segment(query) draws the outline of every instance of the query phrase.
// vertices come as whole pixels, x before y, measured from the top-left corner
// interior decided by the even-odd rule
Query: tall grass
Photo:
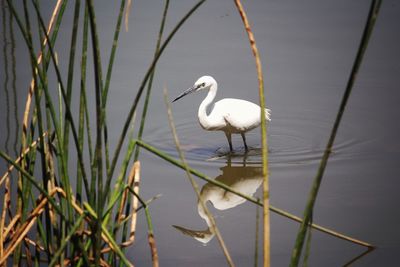
[[[165,24],[168,15],[169,1],[165,2],[153,57],[129,108],[114,151],[110,151],[107,123],[107,100],[113,87],[111,82],[115,58],[117,54],[123,16],[128,17],[130,1],[121,0],[116,17],[115,28],[111,44],[100,43],[95,1],[91,0],[69,2],[65,0],[57,0],[48,25],[43,17],[42,2],[35,0],[22,0],[22,9],[17,9],[14,1],[2,0],[2,12],[5,13],[6,5],[10,16],[10,36],[13,41],[13,20],[17,25],[27,52],[32,79],[27,92],[18,157],[13,159],[8,150],[9,145],[7,140],[6,152],[0,151],[0,155],[9,165],[7,173],[0,178],[0,186],[4,185],[5,190],[0,223],[0,266],[13,265],[39,266],[43,262],[50,266],[66,265],[79,266],[133,266],[132,262],[125,254],[125,248],[134,245],[137,217],[140,211],[144,211],[148,228],[148,242],[153,266],[159,266],[157,245],[149,205],[157,196],[146,202],[139,193],[140,169],[139,155],[142,149],[186,171],[196,193],[206,210],[192,175],[240,196],[259,206],[264,206],[264,266],[270,265],[269,210],[318,230],[367,247],[371,245],[315,224],[306,216],[302,219],[270,205],[268,182],[268,152],[265,120],[262,120],[262,136],[264,195],[263,202],[241,193],[189,167],[179,146],[179,141],[170,115],[171,127],[180,158],[176,159],[144,142],[143,137],[152,85],[157,63],[170,42],[178,31],[191,16],[206,0],[200,0],[182,17],[163,41]],[[264,108],[264,90],[260,58],[247,16],[240,1],[235,2],[248,35],[252,51],[255,57],[259,83],[260,105]],[[58,51],[57,40],[61,27],[68,29],[71,35],[68,51]],[[208,212],[214,226],[213,231],[217,236],[229,265],[233,266],[233,261],[210,213]],[[140,101],[144,102],[138,134],[134,135],[134,121]],[[10,176],[13,171],[18,178],[16,196],[11,195]],[[72,25],[63,24],[64,11],[68,8],[72,9]],[[101,59],[109,44],[110,56],[104,73]],[[58,58],[69,59],[66,73],[60,69]],[[13,75],[12,85],[15,89],[15,58],[11,67]],[[94,110],[90,110],[89,95],[94,95]],[[59,88],[58,98],[51,94],[52,88]],[[5,68],[9,70],[8,57],[4,57]],[[93,88],[87,85],[90,78],[95,82]],[[79,107],[78,111],[71,109],[76,103]],[[3,15],[3,31],[7,22]],[[91,48],[93,59],[87,58]],[[95,121],[91,118],[90,114],[95,114]],[[257,248],[254,262],[257,263]],[[74,189],[71,181],[76,181]],[[4,82],[8,86],[8,77]],[[71,162],[76,160],[76,166]]]
[[[14,215],[18,217],[18,222],[11,225],[19,235],[9,236],[1,240],[7,243],[11,240],[19,241],[1,251],[1,264],[5,263],[10,254],[14,254],[14,264],[19,265],[22,255],[30,264],[32,259],[37,265],[42,259],[41,254],[31,255],[27,236],[36,221],[40,233],[33,243],[42,249],[50,265],[68,263],[72,264],[99,265],[122,262],[126,265],[130,265],[117,242],[117,229],[123,227],[125,232],[128,219],[114,226],[107,218],[118,209],[123,210],[133,200],[118,202],[123,195],[136,195],[134,199],[142,199],[126,185],[126,178],[122,177],[114,191],[109,189],[126,134],[146,83],[153,79],[154,69],[159,58],[175,34],[188,18],[205,0],[198,2],[181,20],[162,44],[160,34],[155,56],[143,81],[128,115],[116,149],[110,163],[106,115],[106,106],[114,62],[123,14],[126,7],[125,0],[121,2],[116,24],[109,62],[104,82],[101,61],[101,54],[94,1],[74,1],[70,48],[67,52],[68,62],[68,69],[65,75],[60,70],[55,49],[58,31],[60,27],[67,1],[59,1],[56,6],[50,23],[50,27],[46,27],[38,1],[25,1],[23,3],[23,12],[18,12],[12,1],[7,1],[7,5],[18,26],[28,51],[32,76],[32,83],[26,106],[24,121],[24,130],[21,151],[25,151],[17,162],[13,160],[3,151],[0,155],[13,166],[20,176],[19,207]],[[88,67],[92,67],[95,84],[95,112],[96,116],[95,131],[91,133],[86,84]],[[78,123],[74,118],[71,108],[73,97],[73,83],[74,79],[80,79],[79,116]],[[50,72],[48,67],[51,63],[57,77],[56,85],[60,90],[61,103],[52,98],[49,89]],[[82,26],[83,30],[80,78],[74,72],[77,55],[78,30]],[[35,157],[40,165],[42,180],[37,179],[32,164]],[[77,170],[71,170],[69,160],[71,153],[77,153]],[[89,49],[89,33],[93,58],[93,66],[87,66],[87,49]],[[40,210],[34,202],[37,197],[46,199],[46,203]],[[76,187],[73,191],[70,183],[76,173],[77,179]],[[89,150],[89,158],[85,158],[84,151],[85,139]],[[31,102],[34,98],[33,116],[29,118]],[[38,52],[33,40],[40,40]],[[156,251],[154,239],[151,243],[152,251]],[[106,253],[102,252],[107,244],[110,248]],[[31,25],[38,25],[37,30],[32,31]],[[81,16],[82,3],[86,8]],[[73,142],[70,146],[70,135]],[[162,27],[166,16],[165,11]],[[39,34],[35,39],[33,34]],[[115,230],[109,232],[110,227]],[[31,205],[34,209],[29,211]]]
[[[255,59],[257,74],[259,85],[259,99],[261,110],[261,134],[262,154],[262,158],[263,192],[263,223],[264,229],[263,243],[264,247],[263,252],[263,258],[264,266],[270,266],[270,224],[269,201],[270,193],[269,184],[268,161],[268,148],[266,128],[265,102],[264,91],[264,82],[262,69],[260,56],[257,47],[254,35],[252,31],[245,11],[240,1],[241,0],[234,0],[235,4],[241,17],[246,31],[248,35],[250,45]]]

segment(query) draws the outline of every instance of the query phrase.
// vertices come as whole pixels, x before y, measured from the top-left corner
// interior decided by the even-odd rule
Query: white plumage
[[[207,183],[202,187],[197,206],[197,211],[201,218],[205,220],[207,227],[205,230],[196,230],[174,225],[175,228],[184,234],[192,237],[205,244],[209,242],[213,238],[215,234],[212,230],[212,224],[204,208],[200,201],[201,198],[205,205],[208,201],[211,202],[213,207],[222,211],[233,208],[245,202],[245,199],[216,185],[211,183]],[[253,196],[259,187],[263,184],[262,167],[246,167],[245,157],[244,159],[243,166],[231,166],[230,161],[231,160],[228,156],[228,165],[221,168],[222,174],[215,178],[215,180],[226,185],[235,190],[249,196]]]
[[[241,134],[246,151],[248,150],[246,142],[245,133],[257,127],[261,124],[261,108],[256,104],[245,100],[230,98],[226,98],[213,103],[218,89],[217,83],[213,77],[209,76],[203,76],[195,82],[194,86],[188,89],[178,96],[173,102],[188,94],[202,90],[209,90],[207,95],[200,105],[198,111],[198,117],[201,127],[206,130],[213,131],[219,130],[224,132],[228,140],[229,146],[231,151],[233,150],[231,138],[231,134]],[[265,108],[265,115],[267,120],[270,121],[270,110]]]

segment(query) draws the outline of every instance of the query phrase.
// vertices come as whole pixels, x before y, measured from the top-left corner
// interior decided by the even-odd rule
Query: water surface
[[[266,104],[272,111],[268,131],[271,204],[299,216],[302,214],[310,187],[329,135],[353,62],[369,8],[369,1],[260,1],[243,2],[248,13],[262,58],[266,91]],[[378,248],[355,262],[352,266],[397,266],[400,243],[400,220],[398,187],[400,147],[399,105],[400,39],[398,32],[400,5],[395,1],[384,1],[379,17],[337,136],[314,210],[314,222],[373,244]],[[218,98],[233,97],[258,102],[257,80],[254,62],[239,15],[231,1],[210,1],[205,3],[176,36],[167,49],[157,68],[145,131],[144,140],[174,157],[178,157],[168,125],[162,91],[164,84],[168,87],[171,98],[192,85],[197,78],[205,74],[212,75],[219,83]],[[177,225],[187,230],[207,230],[207,224],[198,209],[197,200],[184,172],[143,150],[140,159],[142,163],[142,177],[141,194],[147,199],[162,193],[162,197],[152,203],[150,210],[153,220],[161,266],[222,266],[226,263],[216,239],[211,237],[206,243],[172,227]],[[245,157],[240,136],[233,136],[235,152],[232,157],[226,156],[228,145],[223,133],[203,131],[197,121],[197,108],[205,94],[198,93],[188,96],[172,105],[179,138],[190,165],[212,178],[223,181],[261,198],[260,179],[260,134],[257,128],[246,136],[251,150]],[[133,1],[129,32],[122,32],[116,59],[108,106],[108,124],[111,147],[113,149],[144,73],[152,59],[163,2],[151,1]],[[208,205],[214,215],[236,266],[252,266],[254,261],[256,205],[240,200],[197,179],[205,195],[212,199]],[[344,266],[366,250],[361,247],[313,230],[310,266]],[[272,266],[288,266],[299,224],[271,213],[271,230]],[[101,44],[104,53],[103,60],[107,61],[114,26],[117,7],[113,2],[104,1],[98,10]],[[151,260],[146,237],[147,228],[144,216],[140,216],[137,232],[136,244],[128,250],[128,257],[138,266],[148,266]],[[171,1],[167,27],[167,33],[192,5],[195,1]],[[21,68],[27,58],[22,52],[18,54],[18,102],[23,105],[30,72]],[[7,112],[5,91],[1,90],[0,120],[3,128],[12,112]],[[57,44],[57,50],[68,49],[69,29],[63,29]],[[7,130],[0,133],[2,148],[11,150],[13,134],[9,135],[10,140],[6,146]],[[71,21],[72,10],[68,10],[66,20]],[[68,55],[60,55],[66,58],[61,64],[65,69]],[[1,81],[6,80],[1,63]],[[17,51],[25,51],[20,41]],[[10,129],[16,129],[11,116]],[[2,163],[0,170],[4,171],[6,166]]]

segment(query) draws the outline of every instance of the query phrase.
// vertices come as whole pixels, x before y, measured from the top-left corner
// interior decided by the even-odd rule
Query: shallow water
[[[267,106],[271,109],[271,122],[268,127],[271,204],[299,216],[302,214],[311,185],[326,144],[350,72],[369,7],[369,1],[312,1],[300,2],[252,1],[243,3],[248,13],[262,58],[265,81]],[[314,212],[314,222],[375,245],[377,249],[356,261],[352,266],[397,266],[400,246],[399,184],[400,166],[399,86],[400,80],[400,37],[398,33],[400,6],[397,1],[384,1],[380,14],[341,124],[318,196]],[[213,75],[219,85],[217,98],[232,97],[258,102],[258,93],[254,62],[240,19],[231,1],[209,1],[186,23],[167,49],[158,66],[153,88],[144,140],[178,159],[167,118],[162,93],[162,87],[167,85],[171,99],[192,85],[197,78],[205,74]],[[161,266],[224,266],[225,260],[215,237],[204,244],[171,226],[175,225],[192,230],[206,230],[208,225],[199,213],[196,197],[183,171],[174,167],[143,149],[140,158],[142,165],[141,195],[146,199],[162,194],[150,207]],[[251,150],[246,156],[240,136],[233,136],[234,155],[227,156],[228,146],[224,133],[203,131],[197,121],[197,108],[205,94],[198,93],[188,96],[172,105],[176,125],[181,144],[190,165],[214,179],[221,180],[256,197],[261,197],[260,178],[260,134],[258,128],[247,134],[247,140]],[[142,77],[152,57],[163,4],[152,1],[133,1],[129,32],[122,32],[111,85],[107,116],[111,148],[114,147]],[[204,193],[214,200],[209,205],[236,266],[249,266],[254,264],[255,231],[257,206],[248,202],[243,203],[234,197],[197,179]],[[344,266],[364,252],[364,248],[313,230],[309,266]],[[299,224],[273,213],[271,217],[272,266],[288,266]],[[113,32],[116,6],[105,1],[99,10],[101,47],[106,52],[102,58],[106,62]],[[138,266],[148,266],[151,260],[146,237],[147,228],[144,216],[140,216],[135,244],[128,252],[128,257]],[[166,32],[170,31],[172,27],[195,2],[191,1],[171,2]],[[29,70],[22,70],[18,75],[18,102],[22,108],[29,79]],[[2,126],[6,124],[7,111],[5,91],[1,90],[0,120]],[[60,34],[57,50],[68,49],[69,28]],[[6,131],[0,133],[1,149],[6,149]],[[27,59],[22,52],[18,56],[19,65]],[[66,60],[61,65],[66,69],[68,55],[61,54]],[[66,20],[71,20],[72,9],[67,12]],[[6,79],[1,65],[1,82]],[[16,129],[11,118],[10,129]],[[20,43],[17,48],[21,51],[25,48]],[[6,170],[1,162],[0,171]],[[7,148],[12,149],[10,140]]]

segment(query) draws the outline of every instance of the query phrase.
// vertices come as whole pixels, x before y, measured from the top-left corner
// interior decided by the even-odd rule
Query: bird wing
[[[260,123],[260,107],[253,103],[245,100],[228,98],[216,102],[213,111],[220,116],[222,116],[227,124],[231,129],[232,132],[245,132],[257,127]]]

